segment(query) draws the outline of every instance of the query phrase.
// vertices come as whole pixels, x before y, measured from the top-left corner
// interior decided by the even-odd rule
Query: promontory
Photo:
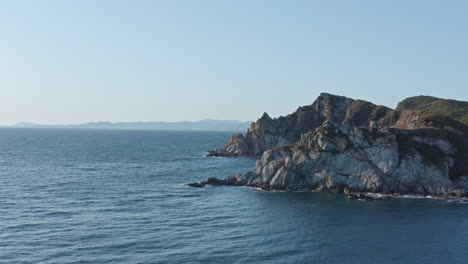
[[[246,134],[236,134],[229,139],[224,148],[209,151],[207,156],[237,157],[242,156],[260,156],[253,171],[230,176],[225,179],[212,179],[188,185],[199,187],[206,184],[217,185],[249,186],[270,190],[310,190],[352,193],[357,192],[389,193],[446,196],[466,196],[468,192],[468,102],[424,96],[410,97],[399,103],[395,110],[360,100],[356,100],[345,97],[322,93],[313,104],[298,108],[294,113],[274,119],[265,114],[250,126]]]

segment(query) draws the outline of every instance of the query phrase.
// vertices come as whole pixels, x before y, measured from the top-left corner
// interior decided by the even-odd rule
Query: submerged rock
[[[380,196],[364,194],[365,193],[349,193],[348,195],[348,199],[351,200],[360,200],[369,201],[384,200],[388,200],[393,199],[393,196],[389,195]]]
[[[191,187],[204,187],[206,185],[206,181],[201,181],[203,182],[188,183],[187,185]]]
[[[207,179],[206,184],[216,186],[226,185],[226,184],[225,180],[221,180],[216,178],[208,178],[208,181]]]
[[[191,187],[205,187],[206,185],[217,186],[225,185],[229,185],[225,180],[221,180],[216,178],[209,178],[205,181],[198,182],[192,183],[191,183],[186,184]]]

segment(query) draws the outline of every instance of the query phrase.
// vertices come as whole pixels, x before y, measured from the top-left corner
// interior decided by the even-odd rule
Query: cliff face
[[[245,136],[238,134],[230,138],[223,149],[218,149],[208,152],[207,156],[223,156],[227,157],[246,156],[257,156],[270,149],[294,143],[298,141],[303,133],[313,131],[325,121],[330,121],[335,123],[360,127],[370,127],[375,128],[392,127],[403,129],[436,128],[451,131],[462,134],[468,134],[467,126],[461,122],[451,118],[455,113],[462,114],[468,111],[468,103],[459,101],[447,100],[425,96],[408,98],[401,102],[395,110],[360,100],[355,100],[341,96],[322,93],[312,105],[301,107],[292,114],[274,119],[270,118],[266,112],[257,122],[252,123]],[[432,109],[430,106],[443,104],[445,108],[441,113],[436,112],[442,107]],[[457,102],[452,104],[449,102]]]
[[[259,187],[266,190],[327,190],[335,192],[370,192],[426,194],[440,195],[449,194],[464,194],[468,192],[467,141],[463,136],[455,133],[423,129],[413,130],[359,128],[354,126],[334,123],[327,121],[314,131],[304,134],[296,144],[280,147],[265,151],[261,158],[257,161],[255,170],[247,173],[231,176],[217,184]]]
[[[252,124],[244,137],[237,134],[230,138],[224,149],[218,149],[208,152],[208,156],[224,156],[228,157],[239,156],[253,156],[260,155],[266,150],[294,143],[300,139],[301,134],[312,131],[322,124],[326,120],[343,124],[348,124],[356,126],[391,126],[397,121],[399,114],[393,110],[382,106],[377,106],[371,103],[339,96],[322,93],[312,105],[304,106],[299,108],[292,114],[274,119],[270,118],[266,112],[262,117]],[[242,149],[235,147],[239,145]]]

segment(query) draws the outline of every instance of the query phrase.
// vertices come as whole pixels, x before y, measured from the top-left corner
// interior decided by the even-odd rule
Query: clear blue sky
[[[312,103],[321,91],[367,100],[392,107],[404,97],[423,94],[468,101],[468,1],[393,0],[389,1],[252,1],[210,1],[103,1],[31,1],[11,0],[0,3],[0,124],[10,124],[22,121],[46,124],[65,124],[95,121],[166,121],[197,120],[205,118],[255,120],[265,111],[274,117],[292,112],[299,106]]]

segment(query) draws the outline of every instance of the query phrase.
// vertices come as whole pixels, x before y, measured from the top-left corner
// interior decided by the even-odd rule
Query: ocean
[[[352,201],[339,194],[302,192],[266,192],[249,188],[225,186],[221,187],[190,188],[183,184],[204,180],[210,177],[222,178],[252,169],[256,158],[205,158],[205,152],[223,145],[232,133],[224,132],[44,129],[1,128],[0,133],[0,263],[224,263],[439,263],[468,263],[468,205],[448,203],[444,200],[430,199],[399,199],[372,202]]]

